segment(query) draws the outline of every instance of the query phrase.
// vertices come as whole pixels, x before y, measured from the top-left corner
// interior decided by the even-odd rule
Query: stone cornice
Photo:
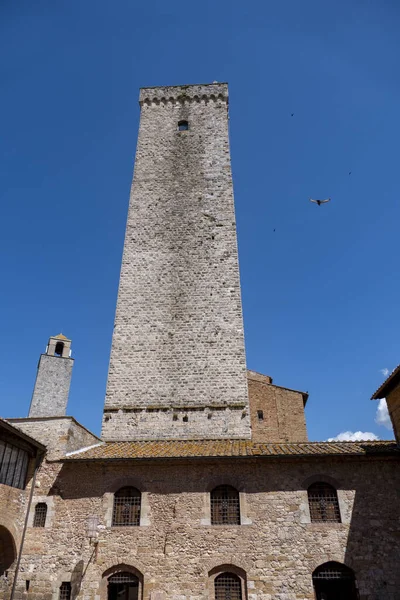
[[[171,103],[174,104],[178,103],[182,104],[194,102],[199,102],[220,101],[228,103],[228,87],[227,83],[213,83],[209,84],[202,84],[177,86],[140,88],[139,103],[141,106],[155,104],[155,105]]]

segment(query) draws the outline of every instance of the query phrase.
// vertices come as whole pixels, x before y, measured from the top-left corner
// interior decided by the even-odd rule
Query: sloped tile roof
[[[398,365],[388,377],[384,382],[376,391],[371,398],[372,400],[385,398],[393,389],[399,385],[400,381],[400,365]]]
[[[249,440],[228,440],[178,440],[156,441],[104,442],[93,447],[72,453],[63,459],[67,461],[102,460],[178,458],[225,457],[305,456],[354,455],[363,456],[367,455],[390,454],[400,456],[400,450],[395,441],[359,442],[319,442],[297,443],[255,443]]]

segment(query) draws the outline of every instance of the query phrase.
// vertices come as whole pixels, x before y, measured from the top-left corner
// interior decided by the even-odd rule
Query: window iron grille
[[[128,583],[138,585],[138,579],[134,574],[127,572],[121,572],[111,575],[108,580],[110,584],[119,584]]]
[[[223,573],[216,577],[214,585],[215,585],[215,600],[241,600],[242,598],[241,581],[239,577],[234,574],[230,573]]]
[[[333,486],[322,482],[312,484],[308,489],[308,494],[311,522],[336,522],[340,524],[341,520],[337,492]]]
[[[240,525],[240,509],[239,494],[237,490],[230,486],[223,485],[216,488],[211,492],[211,523],[214,525]]]
[[[112,525],[115,526],[140,526],[141,495],[140,492],[136,489],[132,487],[124,487],[114,494],[114,499]]]
[[[38,503],[35,507],[33,526],[34,527],[45,527],[46,518],[47,514],[47,504],[45,503]]]
[[[60,587],[59,600],[70,600],[71,598],[71,583],[69,582],[63,582]]]
[[[328,565],[324,565],[316,570],[313,575],[313,580],[341,579],[348,579],[353,580],[354,576],[351,570],[343,566],[339,565],[334,565],[330,566]]]

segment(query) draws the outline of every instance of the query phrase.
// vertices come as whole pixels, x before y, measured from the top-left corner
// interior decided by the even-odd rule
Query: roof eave
[[[35,439],[25,433],[20,429],[7,422],[7,420],[0,418],[0,427],[12,434],[19,437],[27,443],[34,447],[41,453],[47,450],[46,446],[41,443]]]
[[[400,364],[391,374],[372,396],[371,399],[374,400],[386,398],[388,394],[390,394],[394,389],[400,385]]]

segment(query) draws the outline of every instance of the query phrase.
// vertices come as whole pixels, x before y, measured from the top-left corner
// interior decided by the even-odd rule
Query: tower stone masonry
[[[250,438],[250,425],[238,260],[228,128],[228,86],[222,82],[206,85],[146,88],[140,90],[141,117],[122,264],[104,412],[102,437],[106,440],[181,438]]]
[[[67,406],[73,366],[74,361],[70,356],[71,341],[62,334],[50,338],[45,353],[40,356],[35,384],[29,412],[29,417],[48,417],[61,416],[65,415]]]

